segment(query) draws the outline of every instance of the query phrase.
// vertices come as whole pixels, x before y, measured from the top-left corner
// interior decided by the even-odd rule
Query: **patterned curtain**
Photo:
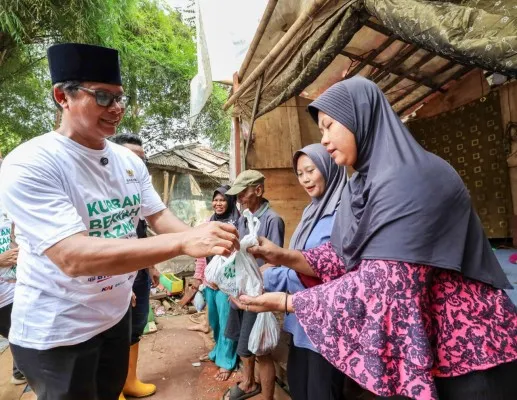
[[[511,213],[511,195],[508,168],[506,162],[510,144],[504,133],[502,122],[499,93],[494,91],[485,97],[454,110],[431,118],[412,121],[408,124],[408,128],[425,149],[441,157],[451,164],[462,178],[470,193],[475,208],[483,224],[485,232],[489,238],[507,238],[511,236],[509,224]]]

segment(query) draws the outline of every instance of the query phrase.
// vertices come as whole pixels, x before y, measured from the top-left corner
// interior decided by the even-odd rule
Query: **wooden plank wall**
[[[288,246],[291,236],[301,217],[303,210],[310,200],[308,196],[298,183],[292,168],[292,154],[305,145],[319,141],[319,130],[305,109],[309,101],[302,98],[293,98],[271,112],[261,117],[255,122],[254,133],[254,142],[250,144],[246,163],[247,169],[258,169],[266,176],[265,189],[265,197],[269,199],[273,208],[284,219],[286,226],[285,245]]]
[[[491,90],[481,71],[476,70],[452,87],[446,93],[436,96],[417,112],[417,118],[426,118],[454,109],[478,99],[487,94]],[[499,90],[500,94],[502,118],[502,125],[505,130],[510,123],[517,123],[517,82],[512,82],[492,90]],[[511,143],[511,155],[508,159],[509,174],[512,200],[513,206],[513,219],[511,222],[513,242],[514,246],[517,246],[517,140],[513,139]]]

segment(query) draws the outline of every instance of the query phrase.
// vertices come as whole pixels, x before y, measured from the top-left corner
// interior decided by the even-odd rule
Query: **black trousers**
[[[133,291],[136,297],[136,306],[131,309],[132,316],[131,341],[131,345],[138,343],[143,333],[148,320],[150,291],[151,285],[151,280],[149,275],[147,269],[141,269],[138,273],[133,284]]]
[[[290,393],[293,400],[344,400],[343,393],[345,379],[345,375],[338,370],[332,365],[320,354],[304,348],[297,347],[292,344],[289,352],[287,368],[287,374]]]
[[[225,337],[236,342],[237,342],[237,355],[240,357],[248,358],[253,356],[248,347],[249,342],[249,338],[258,314],[237,309],[230,307],[228,319],[225,331]]]
[[[517,361],[504,364],[483,371],[477,371],[457,377],[449,378],[436,378],[435,383],[437,388],[439,400],[513,400],[517,399]],[[378,397],[375,399],[405,400],[408,397],[399,396],[389,397]]]
[[[8,338],[8,336],[11,324],[11,315],[12,311],[13,303],[0,308],[0,335],[4,337],[4,338]],[[13,361],[13,376],[19,373],[15,363]]]
[[[118,324],[85,342],[76,345],[59,347],[46,350],[37,350],[11,345],[12,352],[18,367],[26,377],[30,386],[36,394],[39,400],[118,400],[127,376],[128,369],[131,322],[131,313],[129,310]]]

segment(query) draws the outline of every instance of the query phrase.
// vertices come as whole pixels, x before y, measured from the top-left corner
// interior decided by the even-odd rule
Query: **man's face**
[[[146,161],[145,154],[143,147],[136,144],[126,143],[122,145],[130,150],[145,162]]]
[[[55,92],[56,99],[69,114],[69,121],[74,131],[91,139],[104,139],[114,135],[117,127],[120,123],[125,111],[115,100],[109,107],[104,107],[97,104],[95,95],[80,89],[71,94],[67,94],[61,98],[59,94]],[[88,82],[83,82],[81,86],[88,89],[95,90],[100,90],[111,93],[115,95],[123,95],[123,90],[122,86],[104,83]]]
[[[249,209],[253,213],[257,211],[260,206],[262,201],[263,189],[263,185],[258,185],[256,186],[249,186],[243,191],[237,195],[237,198],[242,210]]]

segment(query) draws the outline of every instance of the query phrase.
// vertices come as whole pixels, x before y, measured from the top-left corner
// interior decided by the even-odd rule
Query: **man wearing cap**
[[[260,384],[255,382],[254,373],[255,357],[248,349],[249,337],[257,316],[256,313],[240,310],[232,304],[225,333],[225,336],[238,342],[237,352],[243,363],[243,380],[237,385],[229,389],[224,398],[234,400],[247,398],[262,392],[262,396],[267,400],[273,400],[275,381],[275,371],[273,359],[270,355],[258,356]],[[238,175],[231,188],[227,191],[227,195],[236,195],[242,210],[249,209],[260,221],[258,236],[265,237],[283,248],[285,228],[283,219],[272,209],[268,200],[264,198],[264,189],[265,177],[257,170],[247,170]],[[246,218],[242,217],[238,220],[237,227],[241,238],[249,233]],[[264,260],[257,258],[257,264],[264,267]]]
[[[131,289],[137,270],[182,254],[198,257],[216,254],[229,254],[238,246],[237,231],[230,225],[211,223],[192,229],[177,219],[163,204],[151,184],[149,175],[143,161],[128,149],[105,140],[114,134],[128,104],[128,97],[124,95],[120,74],[118,51],[91,45],[68,43],[49,47],[48,54],[55,103],[62,109],[62,121],[58,130],[41,135],[21,145],[5,158],[0,175],[0,197],[5,210],[15,223],[19,250],[17,277],[9,339],[16,364],[40,400],[117,400],[127,378],[130,340],[130,311]],[[141,217],[146,219],[159,236],[137,240],[136,227]]]

